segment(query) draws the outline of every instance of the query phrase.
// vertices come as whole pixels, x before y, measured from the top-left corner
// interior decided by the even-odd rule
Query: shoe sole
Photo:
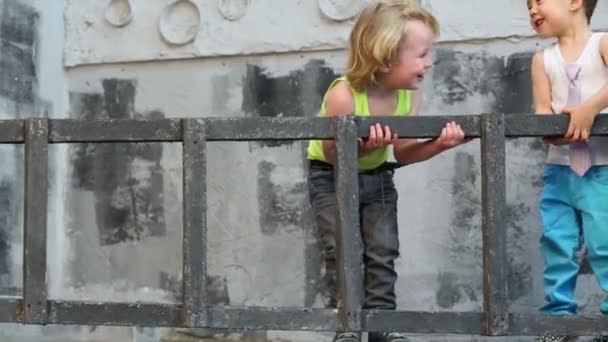
[[[572,342],[578,340],[579,337],[577,336],[572,336],[574,337],[569,337],[565,339],[560,341],[561,342]]]

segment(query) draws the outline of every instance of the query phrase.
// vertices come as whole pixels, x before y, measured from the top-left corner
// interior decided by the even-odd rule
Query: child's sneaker
[[[386,333],[370,332],[369,335],[368,341],[371,342],[410,342],[410,341],[405,335],[396,332]]]
[[[536,342],[567,342],[576,340],[577,338],[576,336],[560,335],[556,335],[546,334],[536,339]]]
[[[351,332],[338,332],[335,336],[333,340],[333,342],[360,342],[361,340],[361,336],[359,333]]]
[[[387,342],[410,342],[410,340],[404,335],[400,333],[394,332],[387,334],[386,339]]]

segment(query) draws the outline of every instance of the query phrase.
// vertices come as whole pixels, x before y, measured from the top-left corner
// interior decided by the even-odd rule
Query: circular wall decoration
[[[350,19],[356,16],[361,10],[363,5],[361,0],[318,0],[318,5],[322,13],[329,18],[336,21],[342,21]]]
[[[200,12],[198,6],[191,0],[172,0],[162,11],[159,22],[159,32],[164,41],[172,45],[184,45],[193,41],[196,37],[200,28],[201,20]]]
[[[218,10],[222,16],[226,19],[230,21],[235,21],[241,18],[246,14],[248,7],[250,3],[250,0],[218,0]]]
[[[127,25],[132,21],[133,17],[133,7],[132,0],[110,0],[106,8],[104,16],[107,22],[111,25],[115,27],[123,27]]]

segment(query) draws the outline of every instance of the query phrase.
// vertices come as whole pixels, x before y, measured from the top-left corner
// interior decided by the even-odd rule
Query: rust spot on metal
[[[26,312],[24,302],[23,300],[19,300],[16,305],[15,308],[14,317],[17,322],[25,323],[26,319]]]

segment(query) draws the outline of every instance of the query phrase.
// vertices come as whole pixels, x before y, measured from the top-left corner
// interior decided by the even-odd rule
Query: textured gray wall
[[[346,55],[342,49],[191,59],[84,65],[64,69],[63,47],[78,48],[63,41],[75,28],[64,24],[63,0],[0,0],[0,117],[140,118],[223,116],[315,116],[328,83],[343,71]],[[181,295],[181,147],[177,144],[83,144],[52,147],[49,212],[49,294],[52,298],[96,300],[178,302]],[[306,190],[305,146],[302,142],[209,143],[208,179],[209,203],[209,269],[212,298],[215,304],[282,306],[321,306],[319,248],[310,215]],[[480,213],[479,143],[475,141],[423,163],[400,169],[395,177],[400,195],[399,213],[401,254],[397,264],[399,308],[406,310],[455,311],[480,310],[482,299]],[[529,65],[532,53],[546,44],[529,37],[524,6],[520,1],[502,0],[489,7],[485,1],[456,6],[453,1],[422,1],[438,15],[444,29],[435,53],[435,65],[425,85],[423,115],[531,112]],[[536,139],[519,139],[508,142],[507,171],[512,311],[535,311],[542,302],[542,264],[537,244],[541,229],[537,203],[541,187],[540,174],[546,147]],[[3,325],[0,330],[1,341],[40,341],[45,338],[66,341],[138,341],[185,340],[190,334],[249,341],[329,341],[329,334],[265,332],[230,336],[207,332],[120,328],[48,327],[44,328]],[[19,295],[21,288],[22,147],[0,146],[0,155],[6,166],[0,171],[0,295]],[[580,276],[579,294],[584,312],[596,312],[601,295],[591,274]],[[479,337],[414,336],[414,341],[486,341]],[[496,25],[486,23],[497,7],[509,14]],[[605,28],[607,10],[599,8],[594,27]],[[83,13],[83,18],[90,18],[95,13]],[[531,340],[510,338],[503,341]],[[145,10],[147,2],[138,1]]]

